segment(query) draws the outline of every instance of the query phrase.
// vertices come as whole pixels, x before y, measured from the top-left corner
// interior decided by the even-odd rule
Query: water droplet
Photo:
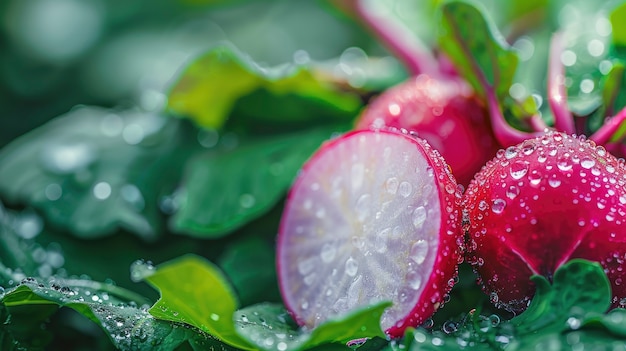
[[[218,132],[212,129],[201,129],[198,133],[197,138],[198,142],[202,147],[207,148],[211,148],[216,146],[219,140],[219,136]]]
[[[486,201],[482,200],[479,203],[478,207],[480,211],[486,211],[484,210],[488,209],[488,205]]]
[[[413,224],[417,229],[421,228],[425,221],[427,216],[426,209],[422,206],[416,208],[413,212]]]
[[[421,239],[417,241],[411,246],[410,252],[409,254],[411,259],[418,264],[422,264],[425,260],[428,252],[428,244],[425,240]]]
[[[104,200],[110,197],[112,190],[110,184],[106,182],[98,182],[93,188],[93,194],[96,199],[100,200]]]
[[[316,273],[312,273],[310,274],[305,276],[303,280],[305,284],[305,285],[310,286],[314,283],[317,276],[317,274]]]
[[[412,192],[412,185],[409,183],[405,181],[404,181],[399,184],[399,192],[401,196],[406,197],[410,196]]]
[[[492,304],[496,304],[496,306],[499,301],[499,297],[497,293],[495,292],[491,292],[490,296],[490,300]]]
[[[541,182],[542,176],[540,172],[536,170],[533,170],[529,175],[528,177],[532,185],[537,185]]]
[[[512,178],[518,180],[525,176],[527,173],[529,168],[528,163],[521,161],[516,161],[511,165],[510,170],[510,174]]]
[[[529,140],[525,140],[522,144],[521,149],[522,147],[522,153],[527,156],[532,154],[536,148],[536,146],[534,140],[530,139]]]
[[[453,194],[455,193],[457,188],[456,187],[454,184],[450,183],[449,183],[445,185],[445,189],[448,194]]]
[[[356,274],[358,270],[358,262],[353,258],[351,257],[346,260],[345,267],[345,273],[349,276],[350,276],[354,277]]]
[[[51,201],[55,201],[61,198],[61,197],[63,193],[61,186],[55,183],[54,183],[47,185],[44,191],[44,193],[47,199]]]
[[[114,137],[119,135],[122,131],[124,126],[124,122],[122,118],[115,114],[110,114],[104,117],[103,117],[100,123],[100,129],[103,134],[108,137]]]
[[[516,186],[514,185],[510,185],[506,191],[506,196],[511,199],[512,199],[516,198],[519,194],[520,193],[520,189]]]
[[[398,179],[394,177],[390,177],[385,183],[385,188],[387,191],[387,192],[391,194],[395,194],[396,193],[398,189],[399,183]]]
[[[580,328],[581,324],[581,320],[577,318],[573,317],[569,317],[566,321],[568,325],[572,330],[576,330]]]
[[[585,157],[587,158],[583,158],[580,163],[583,168],[588,169],[592,168],[595,164],[595,162],[593,159],[589,158]]]
[[[393,116],[398,116],[401,112],[401,107],[397,103],[393,103],[389,105],[388,108],[389,113]]]
[[[498,214],[502,213],[506,206],[506,201],[498,198],[499,199],[494,199],[492,205],[492,211],[497,214]]]
[[[320,256],[323,262],[328,263],[332,261],[335,257],[336,253],[336,246],[330,243],[325,243],[322,247],[320,254]]]
[[[565,50],[561,53],[560,60],[561,58],[561,63],[566,66],[572,66],[576,63],[577,59],[576,55],[573,51],[569,50]]]
[[[561,157],[557,162],[557,167],[562,171],[568,171],[572,169],[572,165],[568,157]]]
[[[152,275],[156,270],[153,264],[149,261],[137,260],[131,264],[130,268],[131,280],[134,282],[139,282]]]
[[[308,274],[314,270],[316,264],[316,260],[315,257],[309,257],[298,262],[298,272],[303,276]]]
[[[124,127],[122,133],[122,137],[127,144],[131,145],[135,145],[140,143],[144,138],[144,129],[140,125],[135,123],[131,123]]]
[[[220,316],[218,314],[212,313],[211,312],[210,317],[213,321],[218,321],[220,320]]]
[[[239,196],[239,203],[242,208],[250,208],[255,205],[256,200],[254,196],[250,194],[246,193]]]
[[[548,180],[548,184],[553,188],[556,188],[560,186],[561,184],[561,180],[553,177]]]
[[[124,184],[120,189],[120,194],[123,199],[134,206],[139,211],[143,210],[145,205],[145,201],[141,192],[135,185],[131,184]]]
[[[315,212],[315,216],[320,219],[325,217],[326,212],[324,208],[320,208]]]
[[[580,83],[580,91],[583,93],[587,94],[592,92],[595,86],[595,84],[593,80],[586,78],[588,79],[583,79]]]
[[[370,205],[371,201],[371,195],[369,194],[364,194],[359,197],[359,198],[356,203],[355,207],[355,211],[357,216],[358,221],[363,221],[369,216],[371,207]]]
[[[95,150],[89,144],[83,143],[72,143],[74,144],[56,145],[50,145],[45,148],[41,156],[44,167],[53,172],[60,174],[68,174],[85,168],[95,161],[96,157]]]
[[[511,159],[518,155],[518,151],[517,147],[513,146],[509,147],[505,150],[504,157],[507,159]]]
[[[410,288],[414,290],[418,290],[421,286],[422,282],[422,278],[420,274],[419,273],[414,271],[409,271],[406,276],[406,280],[409,285]]]

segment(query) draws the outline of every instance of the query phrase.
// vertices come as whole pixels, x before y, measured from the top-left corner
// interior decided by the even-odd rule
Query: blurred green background
[[[229,41],[262,65],[272,66],[308,57],[312,60],[323,61],[339,57],[348,47],[359,46],[368,51],[383,52],[357,25],[333,15],[328,5],[318,1],[282,1],[138,0],[9,0],[0,2],[0,146],[4,146],[12,139],[79,104],[107,106],[138,104],[148,110],[158,102],[172,78],[185,62],[221,41]]]

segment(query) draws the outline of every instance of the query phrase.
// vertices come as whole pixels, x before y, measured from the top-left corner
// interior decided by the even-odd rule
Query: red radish
[[[375,3],[356,0],[334,0],[336,4],[365,24],[404,65],[412,76],[406,81],[385,91],[382,95],[373,100],[359,118],[356,124],[356,129],[380,128],[382,126],[390,126],[416,132],[442,154],[451,167],[459,183],[466,186],[483,164],[491,158],[500,147],[511,145],[499,143],[491,126],[488,108],[474,94],[470,86],[451,69],[450,63],[442,56],[436,58],[427,46],[406,27],[384,15],[383,11],[377,11]],[[503,118],[500,112],[495,118]],[[508,134],[508,130],[501,134]]]
[[[356,124],[356,129],[379,128],[386,125],[416,132],[442,154],[451,167],[454,174],[460,184],[467,185],[475,174],[488,160],[492,158],[500,147],[490,126],[487,109],[480,103],[469,86],[461,80],[452,78],[433,79],[426,75],[420,75],[389,89],[371,102],[361,115]]]
[[[612,284],[614,306],[626,295],[626,270],[622,269],[626,256],[626,172],[623,160],[619,160],[590,140],[553,131],[503,150],[478,173],[466,191],[463,201],[464,216],[469,223],[466,228],[467,238],[467,259],[473,266],[483,284],[483,288],[497,306],[516,312],[523,310],[532,298],[534,288],[528,277],[534,274],[544,275],[550,279],[558,267],[570,259],[581,258],[597,261],[602,264]]]
[[[392,301],[394,305],[386,311],[381,320],[381,327],[392,337],[401,336],[407,327],[420,325],[442,305],[455,281],[458,263],[462,258],[461,214],[460,207],[461,191],[441,155],[421,139],[393,130],[354,131],[325,143],[303,167],[288,196],[278,235],[277,264],[280,289],[285,304],[300,325],[314,327],[331,318],[378,301]]]

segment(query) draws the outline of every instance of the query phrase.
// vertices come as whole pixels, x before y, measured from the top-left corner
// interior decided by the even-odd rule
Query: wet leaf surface
[[[312,130],[305,132],[282,135],[249,142],[238,147],[231,152],[224,152],[217,154],[209,152],[190,161],[189,168],[174,199],[180,207],[171,220],[172,227],[177,232],[205,238],[215,238],[225,235],[271,209],[285,194],[303,163],[322,142],[330,138],[335,131],[342,130],[335,127]]]
[[[274,351],[286,351],[305,350],[318,345],[335,343],[344,344],[356,339],[376,337],[386,337],[379,325],[380,318],[385,309],[392,304],[384,302],[354,312],[347,316],[330,320],[311,330],[299,328],[282,305],[265,303],[247,307],[236,312],[234,318],[237,332],[252,344],[261,350]]]
[[[64,229],[81,238],[94,238],[110,235],[121,227],[147,240],[154,240],[161,235],[162,221],[159,206],[160,198],[172,190],[180,175],[177,170],[188,155],[186,143],[189,139],[182,123],[156,114],[134,111],[117,112],[113,110],[90,107],[78,108],[19,138],[0,152],[0,195],[14,203],[25,203],[40,210],[53,226]]]

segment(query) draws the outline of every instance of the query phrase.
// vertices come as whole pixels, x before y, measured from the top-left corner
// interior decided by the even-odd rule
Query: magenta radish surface
[[[378,128],[388,126],[406,129],[417,133],[419,137],[426,139],[430,145],[439,151],[451,167],[456,178],[460,184],[467,185],[475,174],[488,160],[492,158],[500,147],[490,126],[488,111],[476,97],[467,83],[452,77],[434,79],[423,73],[389,89],[372,101],[357,120],[356,129]]]
[[[558,132],[550,132],[501,151],[476,176],[465,193],[463,203],[464,213],[469,222],[467,229],[467,259],[478,274],[484,290],[495,304],[510,311],[520,311],[526,308],[535,290],[529,279],[532,274],[540,274],[550,279],[558,267],[574,258],[582,258],[599,262],[604,267],[612,286],[614,307],[626,296],[626,272],[623,268],[626,255],[626,173],[623,160],[617,159],[592,141]]]
[[[397,131],[379,130],[363,130],[351,132],[323,144],[303,167],[288,196],[279,231],[277,253],[277,264],[280,289],[285,304],[299,324],[314,327],[327,320],[378,301],[392,301],[394,305],[386,311],[381,320],[381,327],[391,336],[401,336],[407,326],[418,326],[438,309],[456,280],[458,262],[462,259],[461,213],[460,209],[461,191],[442,157],[423,140]]]

